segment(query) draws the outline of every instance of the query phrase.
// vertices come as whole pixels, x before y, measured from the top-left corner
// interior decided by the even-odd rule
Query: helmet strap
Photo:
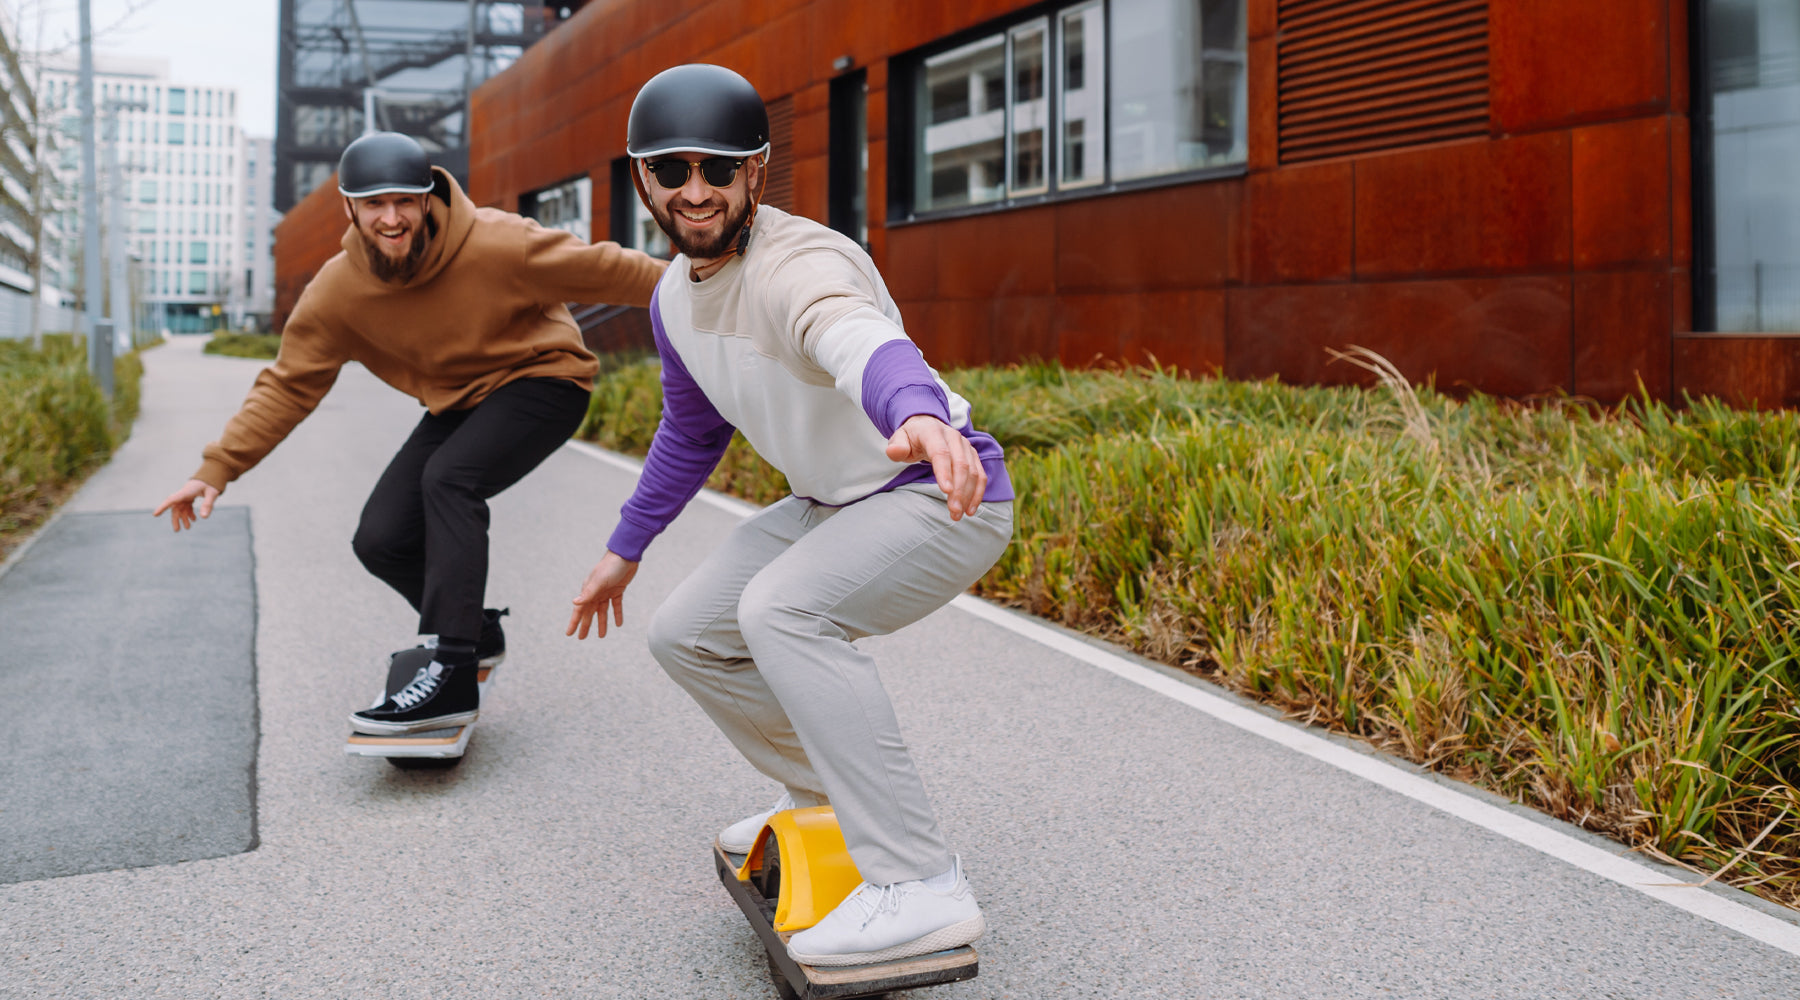
[[[768,173],[768,156],[764,154],[758,168],[759,182],[757,190],[750,193],[750,210],[740,231],[739,237],[734,242],[733,253],[741,256],[747,253],[752,229],[760,202],[765,193]]]

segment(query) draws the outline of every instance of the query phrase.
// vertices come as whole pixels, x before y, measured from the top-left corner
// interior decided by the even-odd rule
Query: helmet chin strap
[[[741,229],[738,238],[734,241],[733,254],[740,255],[747,253],[751,232],[757,211],[766,188],[769,154],[764,152],[758,169],[759,181],[758,189],[750,194],[750,210]]]

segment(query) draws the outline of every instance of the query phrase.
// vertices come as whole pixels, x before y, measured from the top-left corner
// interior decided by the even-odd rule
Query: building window
[[[168,114],[177,115],[185,114],[186,94],[185,88],[169,88],[168,93]]]
[[[183,122],[171,121],[167,125],[166,141],[172,145],[181,145],[185,143],[185,127]]]
[[[157,182],[153,179],[142,179],[139,184],[139,198],[140,202],[154,203],[157,199]]]
[[[535,220],[545,227],[561,229],[575,234],[585,242],[591,242],[591,179],[585,175],[564,182],[521,195],[520,214]]]
[[[1010,67],[1008,72],[1007,193],[1012,196],[1040,193],[1048,188],[1046,169],[1048,155],[1044,141],[1048,116],[1046,83],[1048,55],[1048,22],[1040,19],[1012,29],[1009,34]]]
[[[189,246],[189,264],[205,264],[208,258],[207,243],[200,241],[192,241]]]
[[[1105,56],[1104,47],[1098,44],[1104,37],[1102,4],[1092,3],[1066,10],[1059,15],[1057,42],[1057,133],[1058,184],[1064,190],[1100,183],[1104,178],[1100,157],[1089,154],[1088,136],[1098,136],[1103,120],[1103,107]]]
[[[207,274],[202,271],[190,271],[187,292],[191,295],[200,295],[205,293],[207,289]]]
[[[1800,191],[1792,182],[1793,166],[1800,153],[1800,26],[1800,7],[1791,0],[1701,0],[1702,15],[1694,43],[1704,67],[1695,98],[1694,159],[1695,251],[1698,274],[1695,284],[1694,320],[1696,329],[1724,332],[1800,332]]]
[[[650,213],[639,196],[633,179],[634,163],[630,157],[620,157],[613,161],[611,172],[612,201],[610,227],[614,240],[622,245],[638,249],[652,256],[667,259],[673,257],[673,251],[666,235]]]
[[[917,78],[918,112],[915,208],[925,211],[996,201],[1002,196],[1005,152],[1005,35],[996,34],[925,59]]]
[[[1033,9],[1029,16],[997,23],[988,33],[897,60],[898,85],[891,90],[910,128],[895,147],[893,213],[898,217],[1021,202],[1118,186],[1188,180],[1214,172],[1240,173],[1247,158],[1245,0],[1092,0]]]
[[[868,243],[867,210],[868,166],[867,117],[867,72],[860,70],[831,80],[829,99],[828,207],[830,226],[866,247]]]

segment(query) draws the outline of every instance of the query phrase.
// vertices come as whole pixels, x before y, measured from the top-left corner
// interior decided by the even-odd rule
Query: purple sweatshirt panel
[[[863,409],[884,437],[890,437],[908,417],[924,414],[950,424],[948,401],[942,387],[911,340],[892,340],[881,345],[872,353],[865,366],[862,388]],[[973,446],[989,478],[982,500],[986,502],[1008,501],[1015,497],[1003,459],[1003,449],[992,436],[971,426],[958,429]],[[908,467],[876,492],[886,492],[906,484],[935,479],[929,463],[918,463]]]
[[[666,335],[654,292],[649,308],[653,334],[662,365],[661,380],[663,392],[662,413],[634,492],[621,509],[621,519],[608,541],[608,549],[628,561],[639,562],[650,541],[667,527],[702,487],[728,447],[735,428],[721,416],[691,376]]]

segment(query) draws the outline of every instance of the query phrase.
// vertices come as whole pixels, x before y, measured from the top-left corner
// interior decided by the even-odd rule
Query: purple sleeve
[[[650,541],[664,530],[700,490],[728,447],[735,428],[720,415],[685,367],[667,337],[653,293],[650,309],[654,339],[662,362],[661,380],[663,389],[662,414],[634,493],[621,508],[621,518],[608,541],[608,549],[628,561],[639,562]]]
[[[952,426],[945,392],[911,340],[897,339],[882,344],[871,355],[864,368],[862,391],[863,409],[883,436],[891,436],[908,417],[925,414]],[[974,447],[989,478],[983,501],[1009,501],[1015,498],[1003,457],[1003,449],[991,435],[975,429],[973,424],[957,429]],[[931,465],[921,462],[910,466],[884,486],[884,490],[933,478]]]
[[[890,436],[909,417],[921,414],[933,416],[949,425],[950,421],[947,398],[917,348],[909,339],[895,339],[882,344],[870,356],[865,365],[862,384],[862,406],[883,437]]]

